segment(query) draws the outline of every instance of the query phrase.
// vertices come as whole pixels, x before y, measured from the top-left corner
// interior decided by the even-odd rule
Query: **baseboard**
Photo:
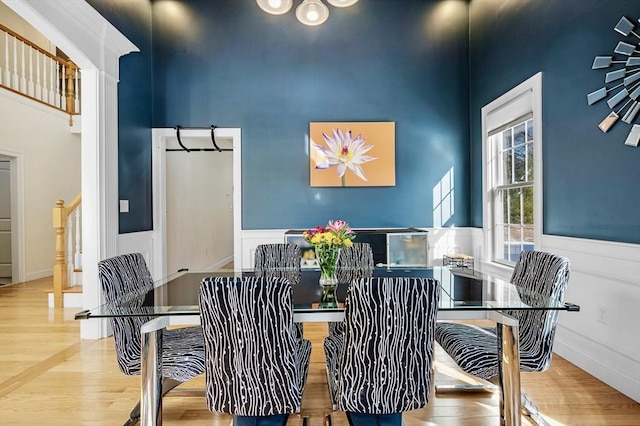
[[[612,358],[616,358],[618,354],[611,354],[605,358],[606,363],[601,359],[595,358],[585,351],[572,345],[570,341],[557,336],[554,343],[554,353],[562,357],[591,375],[595,377],[623,394],[640,403],[640,383],[633,380],[633,374],[625,374],[623,370],[611,368],[609,360]],[[602,350],[602,348],[597,349]]]
[[[28,272],[25,277],[25,282],[53,276],[53,268],[50,269],[49,269],[38,271]]]

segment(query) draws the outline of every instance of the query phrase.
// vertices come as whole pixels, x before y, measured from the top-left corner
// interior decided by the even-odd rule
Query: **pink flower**
[[[349,129],[345,134],[339,129],[333,129],[333,137],[323,133],[323,137],[327,146],[322,146],[317,144],[313,144],[317,151],[325,156],[325,160],[316,166],[317,169],[326,169],[333,166],[337,166],[337,175],[342,178],[348,168],[357,176],[362,180],[368,181],[360,165],[378,158],[365,155],[374,145],[365,145],[365,138],[359,133],[355,138]]]

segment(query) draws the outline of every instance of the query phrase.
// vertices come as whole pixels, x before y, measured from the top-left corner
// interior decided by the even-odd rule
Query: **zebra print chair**
[[[440,322],[436,328],[436,340],[460,367],[464,371],[474,376],[491,381],[498,376],[499,360],[497,350],[497,333],[495,328],[484,328],[468,324]],[[522,251],[513,272],[511,282],[516,285],[522,301],[529,304],[533,303],[535,298],[552,298],[562,302],[569,278],[570,270],[569,260],[564,257],[538,251]],[[519,320],[520,370],[525,372],[544,371],[550,366],[554,338],[558,314],[557,310],[540,311],[515,310],[503,312]],[[537,409],[527,394],[522,391],[523,407],[529,416],[538,422],[545,423],[540,416]]]
[[[352,247],[345,247],[341,248],[336,268],[336,275],[339,283],[349,283],[355,279],[362,278],[368,278],[372,277],[374,268],[373,252],[369,243],[353,243]],[[344,329],[342,322],[330,322],[328,328],[330,336],[336,333],[342,333]]]
[[[254,263],[254,269],[256,276],[270,278],[286,278],[293,284],[299,284],[301,276],[301,253],[298,245],[289,243],[272,243],[258,245],[255,252]]]
[[[429,398],[437,311],[440,294],[440,286],[438,280],[423,278],[386,278],[357,279],[351,282],[345,302],[344,333],[326,337],[324,342],[331,394],[334,404],[347,413],[351,425],[391,424],[402,425],[402,412],[425,407]],[[337,359],[338,363],[332,364],[330,359]]]
[[[337,263],[336,273],[339,282],[349,282],[355,278],[368,278],[372,276],[374,266],[373,253],[369,243],[353,243],[352,247],[344,247],[340,249],[340,254]]]
[[[142,306],[147,291],[155,286],[143,256],[139,253],[130,253],[102,260],[98,264],[99,281],[107,303],[115,303],[119,306]],[[163,331],[162,369],[163,383],[163,395],[185,381],[204,373],[204,343],[201,328],[197,326]],[[139,375],[141,370],[141,326],[153,318],[153,308],[149,308],[149,317],[127,317],[109,318],[113,330],[117,361],[121,372],[127,375]],[[131,412],[125,426],[138,423],[140,416],[140,403]]]
[[[199,298],[201,321],[205,342],[207,403],[210,411],[234,414],[234,422],[258,421],[261,425],[266,420],[285,425],[289,413],[299,412],[302,395],[308,372],[311,349],[311,342],[298,336],[293,321],[292,287],[290,282],[283,278],[239,277],[206,277],[201,284]]]

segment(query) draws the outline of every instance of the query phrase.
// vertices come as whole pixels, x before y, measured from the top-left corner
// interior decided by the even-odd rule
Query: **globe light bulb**
[[[316,21],[319,17],[318,11],[314,8],[310,8],[306,15],[307,19],[310,21]]]
[[[329,18],[329,8],[320,0],[304,0],[296,9],[296,16],[299,21],[305,25],[314,26],[324,23]]]
[[[282,0],[269,0],[268,2],[269,6],[273,8],[277,8],[281,7],[282,3]]]

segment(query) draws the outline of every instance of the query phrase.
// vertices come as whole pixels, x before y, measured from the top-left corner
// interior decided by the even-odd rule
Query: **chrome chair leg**
[[[498,386],[491,384],[436,384],[435,389],[436,393],[463,393],[468,392],[472,393],[485,391],[488,392],[493,392],[499,390]]]
[[[330,385],[331,382],[330,373],[328,368],[325,368],[325,370],[327,377],[327,381],[328,389],[332,405],[332,410],[335,411],[337,410],[337,407],[335,403],[334,402],[334,397],[332,393],[331,384]],[[325,422],[325,426],[326,426],[326,423]],[[326,422],[326,418],[325,421]]]
[[[531,418],[534,423],[540,426],[550,426],[550,424],[544,419],[540,413],[538,408],[527,393],[523,390],[521,392],[522,408],[523,414]]]
[[[130,413],[129,418],[124,424],[123,426],[133,426],[137,425],[140,421],[140,402],[135,406]],[[182,382],[172,379],[168,378],[164,378],[163,381],[162,396],[166,395],[170,391],[182,383]]]

